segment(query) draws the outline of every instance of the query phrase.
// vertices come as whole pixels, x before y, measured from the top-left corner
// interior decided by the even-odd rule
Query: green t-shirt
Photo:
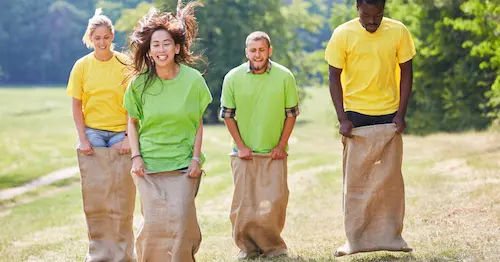
[[[238,127],[240,135],[245,145],[257,153],[268,153],[278,144],[283,130],[284,122],[286,117],[285,108],[291,108],[297,105],[298,101],[297,90],[295,79],[292,73],[285,67],[275,62],[271,61],[271,70],[262,74],[254,74],[251,72],[247,72],[248,65],[245,63],[233,69],[225,76],[222,89],[221,106],[228,108],[236,109],[235,117]]]
[[[197,70],[181,64],[180,71],[174,80],[163,80],[158,77],[154,77],[143,92],[147,74],[140,75],[131,82],[124,95],[124,106],[131,117],[139,120],[139,137],[140,151],[147,170],[154,172],[169,171],[187,167],[191,161],[196,133],[199,126],[199,122],[208,104],[212,101],[212,97],[203,77]]]

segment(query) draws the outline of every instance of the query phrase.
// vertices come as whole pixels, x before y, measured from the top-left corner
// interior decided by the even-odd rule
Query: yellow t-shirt
[[[123,106],[123,96],[128,84],[126,80],[126,67],[125,65],[128,61],[128,57],[118,52],[114,52],[113,57],[107,61],[101,61],[96,58],[93,52],[78,60],[73,67],[70,76],[66,92],[72,97],[77,99],[82,100],[82,109],[84,116],[85,125],[92,128],[117,132],[125,131],[127,122],[127,113]]]
[[[377,31],[370,33],[364,29],[357,18],[343,24],[335,29],[326,49],[325,58],[331,66],[342,69],[341,80],[343,92],[344,107],[345,111],[353,111],[368,115],[382,115],[394,113],[398,110],[400,95],[400,71],[399,64],[409,61],[416,53],[412,38],[408,30],[401,22],[384,17]]]

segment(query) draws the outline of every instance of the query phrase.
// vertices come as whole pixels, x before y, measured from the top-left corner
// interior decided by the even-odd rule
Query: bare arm
[[[189,172],[188,173],[190,177],[194,177],[195,178],[200,176],[201,174],[201,166],[200,168],[201,161],[200,157],[201,155],[201,151],[203,135],[203,121],[201,117],[199,124],[199,127],[196,133],[193,151],[193,158],[188,168]]]
[[[140,176],[144,176],[145,170],[145,165],[140,152],[139,145],[139,139],[137,129],[137,119],[133,118],[129,116],[128,121],[127,130],[130,147],[131,152],[132,164],[132,172],[137,175]]]
[[[351,121],[347,119],[347,116],[344,110],[343,101],[343,92],[341,83],[340,79],[342,71],[342,69],[336,68],[329,65],[329,87],[332,101],[334,104],[336,112],[340,125],[339,129],[339,133],[343,135],[348,137],[352,137],[351,133],[353,126]]]
[[[408,104],[412,88],[413,77],[412,64],[412,59],[404,63],[399,64],[401,70],[400,91],[400,101],[398,110],[396,115],[393,120],[397,128],[397,132],[402,133],[406,128],[405,118]]]
[[[249,149],[244,143],[240,135],[238,127],[236,121],[232,118],[224,118],[224,121],[227,128],[230,134],[235,142],[238,149],[238,156],[243,159],[251,159],[252,157],[252,150]]]
[[[73,117],[79,140],[79,144],[77,149],[86,155],[90,155],[93,154],[93,150],[91,145],[86,135],[85,130],[84,118],[82,110],[82,100],[76,99],[77,98],[72,98],[72,109]]]
[[[286,117],[284,124],[283,130],[281,135],[280,140],[277,146],[271,150],[271,157],[274,159],[282,159],[286,157],[287,155],[286,151],[286,147],[288,143],[289,138],[293,130],[296,121],[296,117]]]

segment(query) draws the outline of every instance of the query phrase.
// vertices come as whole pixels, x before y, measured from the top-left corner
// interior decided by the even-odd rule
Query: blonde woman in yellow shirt
[[[127,57],[121,53],[113,51],[114,29],[110,19],[100,13],[100,8],[89,21],[89,25],[83,39],[86,46],[95,50],[78,60],[72,69],[68,84],[67,92],[72,98],[73,116],[78,134],[79,141],[78,150],[89,156],[93,153],[92,147],[114,147],[120,149],[120,154],[126,154],[130,152],[130,147],[126,138],[124,140],[127,121],[127,111],[122,107],[123,95],[127,87],[125,72]]]
[[[72,106],[73,116],[78,136],[78,143],[77,152],[81,176],[83,205],[88,228],[89,248],[86,261],[134,261],[132,221],[135,199],[135,187],[130,172],[131,168],[130,147],[126,138],[127,112],[122,106],[124,93],[127,87],[126,65],[128,60],[126,56],[113,50],[114,29],[111,20],[107,17],[101,14],[101,10],[97,9],[95,14],[89,21],[87,29],[82,39],[87,48],[94,48],[92,52],[79,59],[75,64],[71,72],[67,88],[67,94],[72,97]]]

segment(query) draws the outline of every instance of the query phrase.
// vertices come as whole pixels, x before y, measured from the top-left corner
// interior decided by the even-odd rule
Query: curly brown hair
[[[196,1],[187,3],[184,7],[181,0],[178,0],[176,14],[174,15],[170,12],[161,12],[155,8],[150,9],[144,17],[140,19],[129,38],[129,47],[131,52],[132,62],[132,74],[137,75],[147,73],[148,76],[144,84],[146,89],[148,84],[156,74],[154,63],[148,54],[150,50],[150,44],[153,33],[159,30],[166,30],[172,37],[175,43],[180,45],[180,53],[175,55],[174,59],[176,63],[193,64],[201,57],[194,54],[190,49],[198,33],[198,24],[194,15],[194,8],[197,6],[202,6],[202,3]]]

